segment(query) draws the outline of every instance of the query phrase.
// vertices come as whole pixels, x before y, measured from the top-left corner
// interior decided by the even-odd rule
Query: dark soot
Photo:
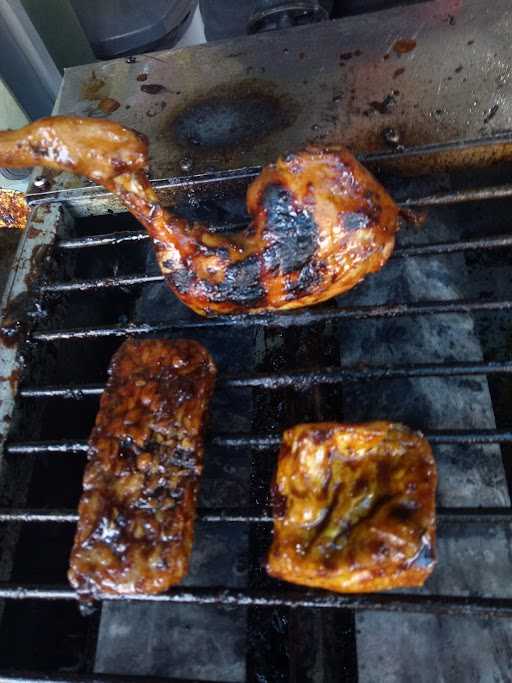
[[[236,99],[225,97],[212,98],[195,104],[178,115],[173,125],[175,138],[178,144],[185,146],[228,147],[245,142],[253,142],[264,137],[274,130],[288,125],[288,118],[277,98],[259,94],[249,94]]]

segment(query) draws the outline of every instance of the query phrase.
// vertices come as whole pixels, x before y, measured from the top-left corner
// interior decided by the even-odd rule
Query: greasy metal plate
[[[258,165],[269,161],[286,150],[314,142],[347,144],[358,153],[387,150],[397,142],[405,147],[481,137],[512,128],[511,94],[512,20],[509,0],[436,0],[415,5],[298,28],[85,66],[67,69],[55,113],[110,117],[147,134],[151,143],[151,174],[153,178],[174,177]],[[82,180],[61,173],[44,190],[82,186]]]

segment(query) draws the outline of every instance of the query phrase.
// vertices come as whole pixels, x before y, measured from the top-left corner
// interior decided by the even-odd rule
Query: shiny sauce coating
[[[435,566],[435,494],[437,477],[435,464],[429,444],[422,436],[401,425],[387,422],[372,422],[365,424],[318,423],[297,425],[284,433],[273,489],[274,519],[274,535],[266,569],[272,576],[294,583],[342,592],[366,592],[422,585]]]
[[[291,309],[315,304],[340,294],[356,285],[368,274],[379,270],[391,255],[398,226],[399,208],[383,188],[346,148],[341,147],[309,147],[267,166],[248,188],[247,207],[252,220],[246,229],[228,236],[209,232],[208,226],[179,218],[161,206],[147,176],[149,152],[145,137],[112,121],[74,117],[51,117],[34,122],[19,130],[0,133],[0,167],[39,165],[83,175],[118,195],[128,209],[146,228],[152,239],[158,262],[168,285],[183,302],[199,314],[253,313]]]
[[[124,342],[113,358],[109,372],[110,377],[102,397],[94,428],[90,436],[88,459],[83,481],[83,492],[79,506],[79,520],[70,560],[69,580],[83,601],[90,600],[104,593],[130,594],[162,592],[181,580],[187,572],[193,539],[197,492],[202,469],[203,448],[202,435],[207,405],[212,392],[216,373],[214,363],[205,349],[196,341],[130,340]]]

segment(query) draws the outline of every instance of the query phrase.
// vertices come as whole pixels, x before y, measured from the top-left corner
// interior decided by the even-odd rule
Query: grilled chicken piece
[[[207,351],[196,341],[130,340],[124,342],[113,358],[109,372],[110,376],[89,442],[89,460],[85,471],[77,531],[70,559],[69,580],[84,602],[104,593],[130,594],[162,592],[181,580],[187,573],[193,539],[196,501],[203,456],[202,433],[207,405],[213,389],[216,369]]]
[[[267,573],[289,582],[344,592],[369,592],[408,586],[421,586],[432,571],[435,563],[435,511],[436,467],[429,444],[423,437],[401,425],[387,422],[372,422],[367,424],[347,424],[325,423],[298,425],[284,433],[273,490],[274,516],[274,537],[267,564]]]
[[[147,177],[148,147],[146,139],[140,134],[111,121],[73,117],[54,117],[40,120],[17,131],[0,132],[0,167],[41,165],[82,175],[118,194],[130,212],[145,226],[153,240],[159,264],[169,286],[184,303],[200,314],[249,313],[297,308],[318,303],[352,288],[368,274],[379,270],[391,255],[398,226],[399,208],[382,187],[348,150],[342,147],[310,147],[299,153],[289,155],[266,167],[248,189],[247,204],[252,221],[246,229],[230,236],[210,233],[206,226],[179,218],[161,207]]]

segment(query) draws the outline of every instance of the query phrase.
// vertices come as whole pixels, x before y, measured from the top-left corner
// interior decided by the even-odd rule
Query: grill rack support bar
[[[139,323],[132,323],[121,325],[40,331],[33,333],[30,339],[42,342],[113,337],[124,337],[128,335],[140,335],[167,332],[178,329],[203,329],[224,327],[241,328],[262,327],[267,328],[284,329],[296,326],[305,326],[327,321],[333,321],[345,319],[378,319],[405,316],[432,315],[460,313],[468,314],[481,311],[508,311],[512,309],[512,299],[483,301],[477,300],[427,301],[410,304],[403,303],[333,308],[326,307],[300,310],[279,314],[247,314],[236,316],[220,316],[209,318],[195,318],[159,324]]]
[[[235,388],[245,387],[260,388],[269,390],[285,388],[305,389],[317,384],[336,384],[342,382],[393,379],[410,377],[484,375],[504,373],[512,373],[512,361],[480,362],[474,362],[415,364],[388,366],[374,366],[328,367],[317,370],[299,370],[285,373],[259,374],[240,376],[227,376],[219,378],[217,386]],[[22,387],[19,393],[22,398],[55,398],[79,400],[89,396],[100,396],[104,389],[103,383],[67,386],[51,385],[39,387]]]
[[[440,255],[454,254],[459,252],[512,247],[512,235],[499,236],[451,242],[437,243],[397,248],[393,253],[392,258],[426,257]],[[40,291],[45,293],[68,292],[76,291],[80,292],[95,291],[100,289],[151,284],[164,281],[164,275],[134,274],[128,275],[65,281],[41,284]],[[76,238],[77,243],[85,247],[111,244],[116,245],[123,242],[143,239],[143,234],[131,232],[124,237],[122,233],[113,233],[102,238]],[[68,240],[63,243],[68,244],[74,241]]]
[[[456,444],[469,445],[483,445],[501,443],[512,443],[512,430],[502,429],[484,429],[480,430],[427,430],[422,432],[431,444],[436,445]],[[25,455],[83,453],[88,451],[88,440],[78,440],[19,442],[6,443],[5,450],[8,455]],[[211,437],[206,445],[229,448],[247,448],[262,451],[277,448],[280,444],[282,437],[278,434],[225,434],[220,434]]]
[[[143,602],[215,605],[249,607],[278,607],[335,608],[410,613],[444,614],[453,616],[485,618],[512,618],[512,598],[491,598],[471,596],[413,594],[401,593],[347,594],[337,594],[321,591],[297,589],[285,587],[262,589],[232,589],[209,587],[178,587],[169,592],[155,595],[137,594],[126,596],[112,594],[100,596],[101,600],[124,602],[133,601]],[[0,582],[0,599],[21,600],[46,600],[50,601],[77,600],[79,595],[71,588],[58,585],[19,584],[8,582]]]
[[[512,508],[504,507],[439,507],[436,512],[438,522],[444,524],[470,523],[507,524],[512,523]],[[70,509],[22,509],[0,508],[0,523],[76,523],[79,517],[78,512]],[[235,508],[223,508],[219,509],[199,509],[197,518],[199,522],[208,523],[272,524],[273,519],[270,511],[266,510],[260,511]]]

